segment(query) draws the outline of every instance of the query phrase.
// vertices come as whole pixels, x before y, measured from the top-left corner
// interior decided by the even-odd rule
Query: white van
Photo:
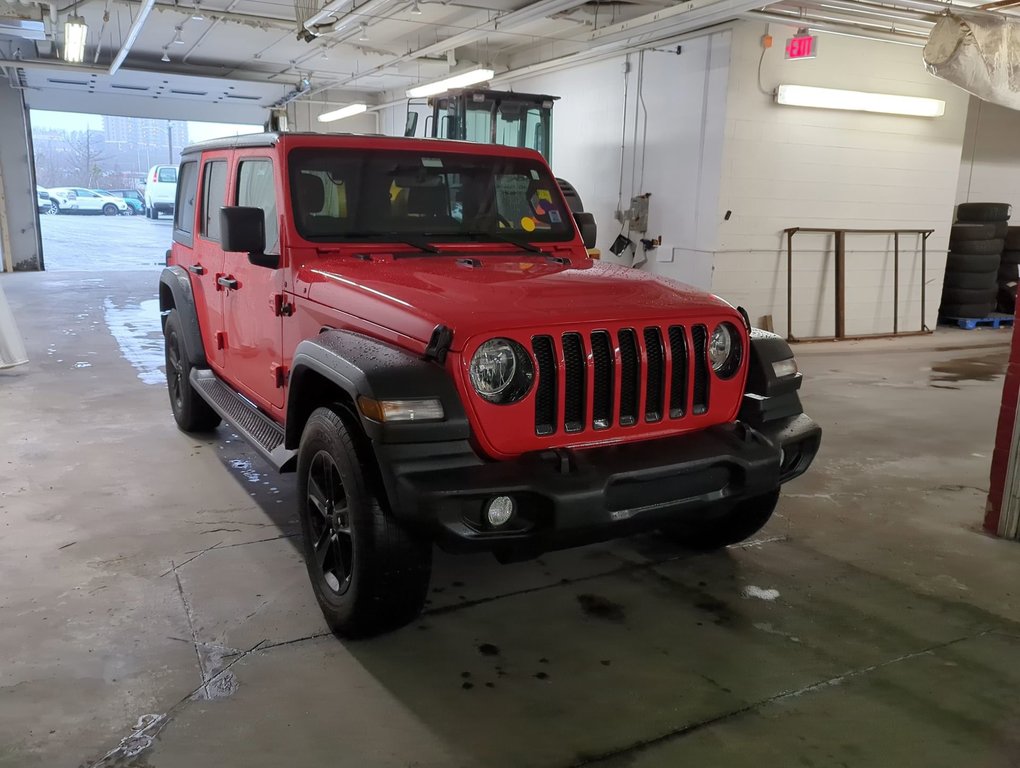
[[[144,194],[144,209],[147,218],[157,219],[160,213],[174,214],[178,173],[178,168],[174,165],[154,165],[147,173]]]

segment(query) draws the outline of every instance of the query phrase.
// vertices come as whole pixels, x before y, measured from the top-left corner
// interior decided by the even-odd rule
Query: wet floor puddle
[[[1008,363],[1009,353],[1008,348],[998,347],[993,351],[980,355],[956,358],[932,365],[929,382],[930,386],[938,388],[947,388],[945,384],[954,384],[964,382],[990,382],[1004,375]]]

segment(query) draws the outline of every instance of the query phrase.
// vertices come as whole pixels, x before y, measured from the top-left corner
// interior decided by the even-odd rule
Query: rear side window
[[[198,172],[198,164],[194,161],[183,163],[180,170],[181,183],[178,187],[175,209],[174,239],[187,245],[191,245],[195,215],[195,206],[197,194]]]
[[[205,164],[204,173],[202,214],[200,234],[207,239],[219,242],[220,238],[220,226],[219,211],[225,204],[227,173],[227,161],[210,161]]]
[[[173,167],[162,167],[158,169],[158,181],[162,183],[177,183],[177,169]]]
[[[266,252],[272,254],[279,254],[279,232],[273,161],[266,159],[256,159],[241,162],[238,175],[237,206],[259,207],[265,212]]]

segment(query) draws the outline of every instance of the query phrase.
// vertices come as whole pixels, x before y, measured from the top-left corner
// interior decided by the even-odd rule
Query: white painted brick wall
[[[958,178],[968,95],[926,74],[918,48],[823,35],[817,60],[784,61],[783,44],[795,30],[772,25],[776,45],[765,56],[761,75],[765,90],[788,83],[943,98],[947,103],[945,116],[935,120],[777,106],[758,85],[759,40],[767,25],[747,22],[734,29],[719,214],[719,235],[712,289],[730,302],[745,305],[754,320],[770,314],[778,331],[786,333],[786,250],[781,231],[787,227],[932,228],[927,265],[926,323],[931,327],[935,322]],[[892,237],[859,235],[847,237],[846,331],[851,334],[892,332]],[[833,334],[833,257],[831,237],[804,234],[795,237],[794,334],[802,337]],[[920,329],[920,253],[914,237],[901,241],[900,288],[900,329]]]

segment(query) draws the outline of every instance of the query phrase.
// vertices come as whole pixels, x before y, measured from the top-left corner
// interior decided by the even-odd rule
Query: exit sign
[[[788,40],[785,50],[785,55],[787,59],[810,59],[817,57],[817,49],[818,45],[816,36],[797,36]]]

